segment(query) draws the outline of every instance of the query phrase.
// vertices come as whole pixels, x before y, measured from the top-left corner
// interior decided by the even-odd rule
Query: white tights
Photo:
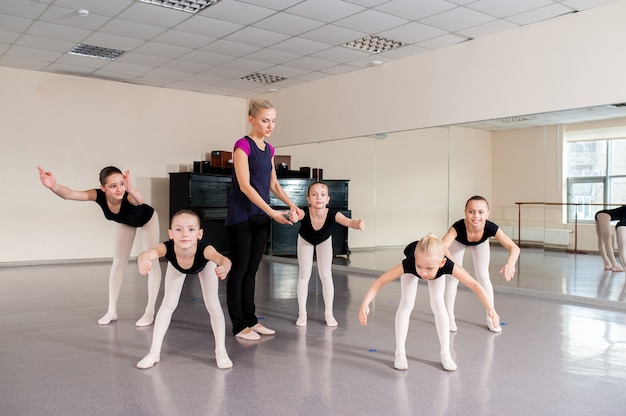
[[[297,284],[297,296],[299,312],[298,325],[305,326],[307,317],[307,302],[309,287],[309,282],[312,271],[314,249],[316,255],[318,272],[322,287],[322,291],[325,307],[325,317],[326,321],[329,326],[336,326],[337,324],[333,316],[334,286],[332,276],[332,261],[333,255],[332,236],[323,242],[315,246],[309,243],[298,234],[297,247],[297,254],[299,266],[299,272]]]
[[[117,304],[124,276],[124,271],[129,261],[130,256],[137,229],[137,228],[114,222],[115,230],[113,261],[109,276],[109,294],[108,311],[101,319],[97,322],[103,326],[118,319],[117,310]],[[155,259],[152,263],[152,267],[148,277],[148,301],[143,316],[136,322],[135,326],[146,326],[151,325],[154,319],[155,307],[161,281],[161,272],[159,260]],[[148,249],[156,246],[159,242],[159,222],[156,210],[151,219],[142,227],[141,236],[143,249]]]
[[[626,256],[626,226],[620,226],[616,228],[616,233],[618,248],[618,252],[620,260],[623,266],[625,264]]]
[[[615,258],[613,247],[611,240],[611,215],[606,213],[599,213],[596,215],[595,224],[599,251],[604,263],[605,270],[621,271],[624,269],[620,266],[619,266]],[[620,259],[623,265],[624,263],[624,257],[622,257],[619,241],[619,229],[624,227],[617,227],[616,232],[618,239],[618,249],[620,252]]]
[[[142,361],[151,361],[151,366],[160,360],[160,354],[164,338],[171,321],[172,315],[178,305],[184,282],[187,276],[176,269],[168,262],[165,276],[164,297],[156,317],[151,347],[149,353]],[[198,274],[205,306],[210,316],[210,320],[215,341],[215,351],[217,358],[221,353],[226,354],[225,341],[225,320],[219,299],[219,279],[215,273],[217,265],[213,262],[209,261],[203,271]],[[141,366],[139,368],[149,368]]]
[[[406,369],[406,364],[398,366],[398,360],[400,356],[406,363],[406,342],[411,314],[414,308],[416,297],[418,284],[420,279],[411,274],[403,274],[401,277],[401,296],[399,305],[395,317],[396,353],[396,368],[401,369]],[[429,291],[430,305],[435,317],[435,324],[440,344],[440,351],[444,366],[448,371],[457,368],[451,360],[450,343],[450,328],[444,300],[444,294],[446,283],[443,277],[427,281]]]
[[[474,265],[474,276],[485,290],[492,305],[494,304],[494,294],[489,272],[490,254],[490,248],[488,240],[482,243],[474,246],[466,246],[454,240],[449,249],[453,262],[462,267],[465,250],[468,249],[471,254]],[[454,307],[459,281],[451,275],[446,275],[445,302],[450,323],[451,329],[456,330]]]

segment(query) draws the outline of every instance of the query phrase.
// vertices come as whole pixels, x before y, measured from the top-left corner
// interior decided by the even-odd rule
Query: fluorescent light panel
[[[69,52],[70,54],[75,55],[104,59],[112,60],[116,58],[125,53],[125,51],[90,45],[83,44],[79,44],[73,48]]]
[[[196,13],[206,8],[215,4],[221,0],[139,0],[142,2],[161,6],[190,13]]]

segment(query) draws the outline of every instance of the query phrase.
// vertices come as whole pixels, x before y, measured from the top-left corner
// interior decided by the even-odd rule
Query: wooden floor
[[[349,415],[583,415],[622,416],[626,408],[626,317],[623,307],[624,272],[605,276],[598,256],[572,258],[570,254],[541,256],[521,255],[519,281],[496,292],[496,305],[504,323],[501,335],[486,331],[483,309],[471,291],[460,289],[457,304],[458,332],[452,334],[452,352],[459,370],[444,372],[439,361],[439,347],[426,286],[421,283],[407,342],[409,370],[394,370],[394,316],[399,298],[399,285],[394,282],[385,287],[377,297],[367,328],[357,324],[357,310],[364,293],[382,266],[368,269],[359,264],[359,253],[354,252],[349,259],[337,259],[334,273],[337,328],[325,327],[319,280],[314,272],[310,285],[308,327],[295,327],[297,308],[295,293],[298,270],[292,259],[265,257],[257,277],[257,309],[264,325],[276,329],[278,334],[250,343],[232,337],[227,316],[227,348],[235,367],[229,370],[218,370],[213,355],[213,339],[197,278],[189,276],[163,347],[160,363],[148,370],[138,370],[134,364],[148,352],[153,327],[137,328],[133,325],[143,312],[147,295],[146,278],[138,274],[134,264],[128,268],[119,303],[119,321],[103,327],[95,322],[106,310],[108,265],[104,262],[0,267],[0,399],[2,415]],[[555,287],[554,281],[539,283],[539,275],[561,278],[560,293],[545,297],[538,293]],[[401,250],[391,250],[378,261],[400,261]],[[224,284],[220,294],[225,309]],[[363,254],[371,262],[375,253]],[[601,302],[588,304],[578,298]],[[495,283],[502,279],[492,274]]]

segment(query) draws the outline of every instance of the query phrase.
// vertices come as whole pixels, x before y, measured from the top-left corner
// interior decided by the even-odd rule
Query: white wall
[[[169,172],[178,170],[180,165],[187,166],[195,160],[203,160],[207,151],[231,149],[235,139],[246,133],[247,125],[247,102],[243,99],[162,89],[84,78],[50,74],[0,67],[0,134],[2,143],[0,154],[0,192],[3,202],[0,206],[0,262],[60,259],[104,258],[112,256],[112,228],[96,204],[62,200],[42,186],[35,166],[40,165],[56,174],[58,182],[79,190],[98,187],[98,173],[103,166],[112,165],[131,170],[131,178],[148,202],[156,208],[160,216],[162,236],[166,236],[169,212]],[[135,245],[134,254],[142,247],[140,243]]]
[[[272,137],[276,145],[312,142],[445,125],[517,115],[539,113],[626,101],[626,57],[616,42],[626,38],[626,25],[622,22],[626,12],[626,1],[622,1],[512,30],[358,71],[328,78],[300,86],[292,87],[267,96],[276,105],[280,125]]]

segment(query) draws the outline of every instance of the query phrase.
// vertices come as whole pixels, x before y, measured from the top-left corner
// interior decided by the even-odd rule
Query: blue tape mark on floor
[[[377,349],[373,348],[369,348],[371,349],[367,349],[367,352],[377,352]]]

